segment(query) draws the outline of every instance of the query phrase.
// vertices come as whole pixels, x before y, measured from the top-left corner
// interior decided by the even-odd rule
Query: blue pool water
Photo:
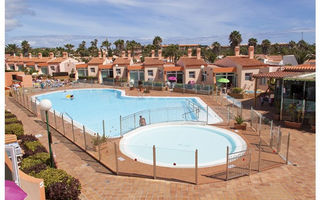
[[[246,148],[246,143],[240,136],[230,131],[210,126],[171,124],[167,124],[165,125],[151,125],[151,127],[145,128],[140,128],[133,131],[123,137],[120,142],[120,150],[125,154],[131,158],[144,163],[151,164],[153,163],[153,156],[152,145],[155,145],[156,149],[156,160],[158,166],[177,167],[194,167],[195,159],[195,150],[198,149],[198,159],[199,167],[205,167],[217,165],[225,163],[226,155],[226,147],[229,146],[230,152],[245,150]]]
[[[204,115],[206,105],[198,100],[197,98],[176,98],[164,97],[160,98],[138,97],[132,97],[124,96],[120,90],[106,89],[82,89],[78,90],[71,90],[55,92],[45,94],[36,96],[39,101],[43,99],[49,99],[52,103],[52,109],[56,110],[57,113],[64,113],[65,119],[69,115],[74,120],[76,125],[85,125],[86,129],[99,134],[102,135],[103,131],[102,120],[105,120],[105,127],[106,135],[113,137],[120,136],[120,116],[123,117],[139,111],[151,109],[151,112],[146,111],[141,114],[146,120],[148,125],[150,121],[153,123],[158,122],[187,120],[192,121],[196,119],[195,114],[187,103],[187,99],[200,106],[202,115]],[[122,133],[127,132],[135,126],[139,126],[139,113],[135,118],[132,116],[122,122]],[[217,123],[222,120],[210,109],[209,116],[209,123]],[[74,94],[74,100],[65,97],[70,94]],[[162,109],[167,107],[172,109]]]

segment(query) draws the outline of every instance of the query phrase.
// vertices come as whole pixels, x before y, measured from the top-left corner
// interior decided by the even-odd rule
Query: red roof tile
[[[159,60],[159,58],[145,57],[145,61],[144,61],[143,65],[162,65],[164,64],[163,60]]]
[[[40,67],[44,67],[48,66],[48,63],[40,63],[36,66]]]
[[[302,74],[302,72],[298,72],[286,71],[277,71],[277,72],[261,73],[257,74],[253,74],[253,77],[256,78],[281,78],[288,77],[296,75]]]
[[[284,71],[290,71],[294,72],[292,71],[299,72],[315,72],[316,68],[316,66],[312,64],[300,64],[302,65],[292,66],[286,66],[284,69]]]
[[[53,59],[47,62],[50,63],[60,63],[68,59],[68,58],[59,57],[54,59]]]
[[[127,58],[119,57],[120,58],[116,58],[116,59],[113,63],[113,65],[117,65],[115,64],[122,65],[130,65],[131,59]]]
[[[131,65],[126,68],[129,70],[140,70],[144,69],[144,66],[140,65]]]
[[[228,56],[215,62],[214,64],[218,66],[225,66],[229,65],[230,61],[236,64],[240,65],[244,67],[262,67],[267,66],[269,65],[265,64],[258,60],[254,59],[250,59],[249,57],[245,56]]]
[[[98,66],[98,69],[112,69],[112,64],[102,65],[102,64]]]
[[[76,68],[87,68],[88,66],[88,64],[78,64],[77,63]]]
[[[213,67],[213,72],[216,73],[227,73],[236,72],[236,67],[215,67],[214,69]]]
[[[96,65],[103,64],[104,60],[101,56],[101,58],[99,57],[93,57],[88,63],[88,65]]]
[[[195,57],[190,57],[192,58],[186,57],[181,57],[178,61],[178,63],[184,63],[182,64],[186,67],[193,66],[198,66],[200,67],[202,65],[207,66],[207,63],[201,58],[202,59],[198,59]]]
[[[164,71],[166,72],[171,71],[183,71],[183,67],[179,66],[175,66],[171,67],[164,67]]]

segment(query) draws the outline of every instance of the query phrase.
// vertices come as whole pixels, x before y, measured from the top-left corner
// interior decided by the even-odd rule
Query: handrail
[[[74,119],[66,112],[62,112],[62,114],[66,114],[72,121]]]

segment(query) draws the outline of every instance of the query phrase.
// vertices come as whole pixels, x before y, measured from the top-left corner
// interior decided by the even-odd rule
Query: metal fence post
[[[151,113],[150,108],[148,112],[149,114],[149,124],[151,124]]]
[[[153,174],[155,180],[156,178],[156,152],[155,145],[153,145]]]
[[[116,143],[114,143],[115,157],[116,171],[117,176],[118,174],[118,158],[117,151],[117,147]]]
[[[120,114],[120,135],[122,138],[122,118]]]
[[[57,130],[57,125],[56,118],[55,109],[54,112],[54,119],[55,127]]]
[[[99,162],[101,159],[101,150],[100,152],[101,148],[101,143],[102,142],[98,141],[99,145],[98,143],[98,156]],[[98,139],[99,137],[99,135],[97,134]]]
[[[277,146],[277,152],[280,152],[281,150],[282,135],[282,132],[280,130],[280,126],[279,124],[278,131],[278,139],[277,143],[278,141]]]
[[[83,124],[83,130],[84,138],[84,142],[85,150],[87,150],[86,140],[86,136],[85,133],[86,135],[85,130],[85,126]]]
[[[274,120],[270,121],[270,147],[272,147],[273,141],[273,121]]]
[[[240,115],[242,119],[242,102],[240,105]]]
[[[289,151],[290,139],[290,131],[288,134],[287,142],[287,146],[286,159],[286,163],[288,166],[289,158],[288,160],[289,155]]]
[[[261,137],[259,133],[259,148],[258,161],[258,172],[260,172],[261,157]]]
[[[252,160],[252,154],[251,149],[248,151],[250,154],[249,160],[250,158],[249,163],[249,175],[248,173],[249,177],[251,174]]]
[[[65,130],[64,121],[64,117],[63,116],[64,116],[62,112],[62,121],[63,131],[64,136],[65,134]]]
[[[228,177],[229,167],[228,168],[229,164],[229,146],[227,146],[226,157],[226,181],[228,181]]]
[[[134,113],[134,128],[136,128],[136,113]]]
[[[250,114],[250,126],[253,127],[253,108],[251,105]]]
[[[198,185],[198,149],[196,149],[195,154],[195,184]]]
[[[105,122],[106,121],[102,120],[103,131],[103,135],[105,138]]]
[[[261,132],[261,128],[262,128],[262,116],[261,115],[259,115],[259,132]],[[260,133],[259,134],[260,134]]]
[[[74,128],[73,118],[72,120],[71,118],[72,127],[73,141],[74,143],[75,141]]]
[[[206,123],[208,126],[208,118],[209,120],[208,116],[209,118],[208,114],[209,106],[207,104],[206,115]]]

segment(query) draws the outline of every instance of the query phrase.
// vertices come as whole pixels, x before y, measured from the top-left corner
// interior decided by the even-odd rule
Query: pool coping
[[[38,106],[40,102],[37,98],[39,96],[55,93],[64,92],[75,90],[112,90],[119,91],[122,97],[133,98],[171,98],[186,99],[186,98],[198,100],[197,101],[205,110],[207,106],[207,104],[199,97],[180,97],[160,96],[130,96],[126,95],[125,90],[110,88],[75,88],[73,89],[69,89],[61,90],[46,92],[40,94],[32,95],[31,98],[34,102],[35,99]],[[209,112],[208,120],[208,124],[218,124],[222,122],[223,122],[222,118],[208,106],[208,114]],[[80,129],[84,128],[83,127],[83,124],[75,120],[73,120],[74,126],[75,126]],[[96,132],[92,130],[88,127],[86,127],[86,132],[94,136],[98,135],[97,134]],[[70,120],[68,116],[63,119],[67,121],[67,122],[71,123],[71,118]],[[60,111],[55,110],[55,113],[61,115],[62,113],[58,112]],[[215,118],[216,116],[217,121],[212,122],[214,116]],[[121,136],[111,137],[112,138],[118,138],[122,136],[120,135]],[[53,113],[53,109],[50,109],[49,112]],[[185,121],[180,121],[183,122]]]
[[[163,122],[165,123],[160,123],[149,125],[142,127],[136,129],[129,132],[122,137],[119,142],[119,148],[122,153],[133,160],[136,160],[144,164],[153,165],[153,160],[144,159],[133,153],[129,151],[126,145],[128,140],[132,137],[138,134],[142,131],[144,131],[151,128],[155,128],[167,126],[175,126],[182,125],[205,128],[213,130],[218,130],[234,139],[236,148],[233,152],[242,152],[243,155],[247,149],[247,141],[238,134],[227,129],[221,128],[214,126],[206,125],[200,122]],[[216,160],[212,162],[207,162],[202,164],[198,163],[198,168],[202,168],[213,167],[220,165],[226,164],[226,158],[222,159]],[[178,168],[194,168],[196,165],[178,165],[174,166],[174,165],[157,161],[156,165],[161,167]],[[184,151],[183,149],[172,149],[175,150],[179,150]],[[153,146],[144,146],[146,147],[150,147],[151,150]],[[184,150],[187,151],[193,152],[190,150]],[[237,154],[241,156],[241,153]]]

